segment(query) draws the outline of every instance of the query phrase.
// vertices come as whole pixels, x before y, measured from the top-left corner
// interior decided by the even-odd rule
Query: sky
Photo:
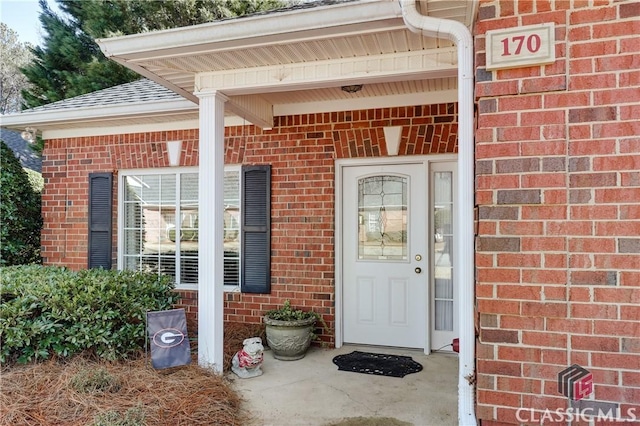
[[[0,0],[0,21],[8,25],[8,27],[18,33],[20,42],[24,43],[28,42],[34,45],[41,45],[41,36],[42,32],[39,18],[40,8],[37,0]],[[48,3],[54,12],[58,10],[54,0],[48,0]]]

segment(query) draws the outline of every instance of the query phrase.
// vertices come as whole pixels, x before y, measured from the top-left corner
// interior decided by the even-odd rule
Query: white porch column
[[[200,98],[199,107],[199,216],[198,299],[198,365],[213,368],[218,374],[223,372],[223,260],[224,250],[223,237],[224,189],[224,107],[228,98],[216,91],[195,93]]]

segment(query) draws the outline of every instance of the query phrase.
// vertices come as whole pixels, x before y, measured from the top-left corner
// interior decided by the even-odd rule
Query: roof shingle
[[[81,108],[105,106],[122,105],[143,102],[167,100],[184,100],[183,97],[153,81],[144,78],[133,82],[123,84],[48,104],[22,111],[25,112],[36,112],[62,110],[66,110],[76,108]]]

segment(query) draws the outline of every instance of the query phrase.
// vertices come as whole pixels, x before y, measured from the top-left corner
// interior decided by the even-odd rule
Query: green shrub
[[[40,263],[40,234],[42,225],[41,208],[41,196],[39,192],[33,190],[29,180],[28,176],[13,153],[4,142],[0,142],[0,266]]]
[[[75,272],[61,267],[26,265],[0,268],[0,362],[27,362],[39,359],[45,359],[54,354],[59,357],[69,357],[82,352],[90,352],[101,358],[112,360],[126,357],[144,347],[146,311],[170,309],[179,296],[173,291],[174,285],[172,277],[140,272],[94,269]]]
[[[23,168],[23,169],[27,175],[28,180],[31,187],[33,191],[40,194],[44,188],[44,179],[42,176],[42,174],[34,170]]]

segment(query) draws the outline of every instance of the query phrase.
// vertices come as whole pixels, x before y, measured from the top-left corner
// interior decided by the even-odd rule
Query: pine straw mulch
[[[70,360],[52,360],[44,362],[3,367],[0,379],[0,425],[74,426],[79,425],[111,426],[174,425],[222,425],[237,426],[245,422],[240,409],[241,398],[231,389],[227,379],[199,366],[194,362],[188,366],[163,370],[154,370],[143,354],[139,359],[116,362],[107,362],[84,357],[76,357]],[[242,347],[242,340],[248,337],[261,336],[264,330],[261,325],[225,324],[225,351],[224,370],[228,370],[234,353]],[[194,340],[192,347],[198,345]]]

